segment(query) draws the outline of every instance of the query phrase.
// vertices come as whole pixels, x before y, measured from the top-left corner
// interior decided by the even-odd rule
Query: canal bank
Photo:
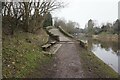
[[[80,54],[79,54],[82,64],[83,70],[84,68],[85,76],[88,78],[118,78],[118,73],[117,73],[110,67],[100,59],[92,52],[81,47],[79,47]]]
[[[103,34],[99,34],[101,35],[97,35],[95,36],[94,34],[94,37],[88,37],[84,36],[80,37],[82,36],[77,36],[77,38],[82,40],[88,43],[88,50],[89,50],[97,57],[110,67],[115,71],[118,73],[120,70],[119,66],[120,62],[119,64],[120,53],[119,53],[120,51],[118,38],[120,38],[120,36],[111,34],[105,34],[103,37]],[[111,39],[112,38],[114,39]]]
[[[101,34],[99,35],[92,35],[92,38],[97,40],[106,41],[111,41],[118,42],[118,38],[120,38],[120,35],[114,34],[115,35],[111,34]]]
[[[118,48],[118,43],[116,42],[106,41],[108,42],[104,41],[101,41],[93,40],[90,50],[99,58],[113,69],[117,72],[118,72],[118,59],[120,55],[119,52],[120,50]]]

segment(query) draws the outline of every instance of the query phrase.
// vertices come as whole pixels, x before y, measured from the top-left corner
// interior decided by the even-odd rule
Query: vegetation
[[[118,78],[118,73],[117,73],[111,68],[107,65],[101,60],[94,55],[91,51],[87,51],[87,50],[80,47],[81,48],[80,51],[81,53],[80,54],[81,62],[84,64],[82,65],[84,70],[86,74],[85,76],[96,78]]]
[[[58,27],[58,28],[64,35],[68,37],[73,38],[73,36],[68,33],[65,31],[63,31],[65,30],[61,28],[61,26]]]
[[[43,0],[38,2],[34,2],[37,0],[26,0],[29,2],[2,2],[2,29],[3,35],[2,39],[3,43],[2,51],[3,57],[3,68],[2,70],[4,79],[5,78],[10,78],[14,77],[16,78],[25,77],[38,65],[37,62],[48,62],[50,57],[44,56],[42,53],[42,51],[41,46],[47,42],[48,42],[49,38],[48,34],[46,32],[43,28],[44,24],[45,26],[52,25],[52,17],[50,13],[51,12],[57,9],[61,8],[65,7],[64,6],[63,2],[55,0]],[[51,19],[48,19],[49,18]]]
[[[6,78],[13,78],[11,77],[20,78],[24,78],[30,73],[38,66],[37,62],[40,62],[39,66],[40,66],[44,63],[46,64],[50,62],[51,57],[45,56],[41,48],[42,45],[48,42],[49,39],[53,39],[53,38],[59,41],[58,38],[60,36],[55,36],[47,31],[48,30],[53,28],[51,27],[53,24],[51,12],[57,9],[61,8],[65,7],[64,6],[63,2],[56,0],[41,0],[38,2],[34,2],[37,0],[28,0],[28,2],[2,2],[2,28],[3,32],[2,43],[2,53],[3,55],[2,59],[3,65],[2,63],[3,70],[2,68],[3,77]],[[90,20],[88,21],[88,25],[89,26],[84,29],[80,29],[79,27],[80,27],[78,23],[77,22],[69,21],[68,22],[65,20],[56,18],[54,26],[58,28],[64,34],[72,38],[74,34],[75,35],[81,32],[82,33],[86,33],[91,35],[98,34],[96,35],[109,34],[117,34],[119,33],[116,33],[120,31],[118,27],[120,23],[120,21],[116,20],[113,24],[109,23],[106,24],[101,26],[99,29],[96,25],[95,27],[94,21]],[[103,63],[99,59],[95,58],[93,54],[90,53],[92,52],[88,52],[81,48],[81,52],[80,56],[83,62],[83,67],[90,72],[91,72],[91,68],[94,74],[95,72],[95,76],[104,77],[117,77],[117,75],[113,70]],[[100,66],[102,67],[97,67]]]
[[[93,43],[96,44],[100,43],[100,47],[106,49],[104,50],[109,51],[110,47],[115,53],[115,54],[119,55],[118,51],[119,49],[118,45],[119,45],[117,41],[112,41],[108,40],[110,41],[106,40],[108,41],[104,40],[89,40],[88,43],[89,41],[89,45],[91,48]]]
[[[55,18],[55,21],[54,26],[57,27],[61,26],[62,29],[66,32],[72,35],[74,35],[74,34],[79,32],[80,31],[79,27],[80,27],[78,23],[77,22],[69,21],[67,22],[66,20],[62,19]]]
[[[92,32],[92,35],[98,35],[102,33],[113,34],[118,34],[120,30],[119,28],[120,22],[120,21],[118,18],[115,22],[111,23],[102,24],[102,26],[96,26],[94,22],[95,21],[89,20],[88,23],[88,27],[87,25],[85,29],[84,29],[86,32],[86,34],[91,34]],[[91,23],[91,27],[90,25]],[[94,24],[94,25],[93,26],[93,24]]]
[[[2,13],[3,21],[2,19],[3,23],[2,21],[3,25],[3,28],[10,29],[10,33],[9,31],[10,34],[14,34],[15,29],[21,28],[26,32],[30,32],[34,33],[38,30],[43,27],[43,24],[46,18],[49,13],[50,12],[57,9],[64,7],[63,2],[60,2],[56,0],[47,0],[43,1],[35,2],[37,0],[33,0],[32,2],[29,0],[27,1],[29,2],[4,2],[2,3],[2,7],[3,15]],[[6,32],[5,30],[4,32]]]
[[[3,47],[2,51],[3,55],[3,62],[2,67],[3,65],[2,73],[3,71],[3,77],[6,78],[14,77],[18,78],[23,77],[27,77],[25,76],[29,73],[38,65],[37,62],[40,61],[40,62],[45,60],[48,58],[42,54],[42,50],[40,46],[44,44],[48,41],[48,37],[46,33],[42,31],[42,35],[33,34],[29,33],[22,32],[21,34],[21,32],[17,32],[14,36],[10,37],[12,36],[5,36],[4,34],[3,39]]]
[[[88,30],[87,31],[89,36],[92,36],[93,32],[93,28],[94,24],[92,20],[90,19],[88,22]]]
[[[118,41],[119,36],[120,38],[119,33],[120,29],[119,28],[120,21],[118,20],[116,20],[113,24],[111,23],[106,23],[106,26],[105,24],[101,26],[103,27],[99,28],[94,29],[96,28],[94,28],[93,40],[94,39],[103,40],[103,39],[107,41],[110,41],[108,40],[113,41],[119,42]]]
[[[97,26],[94,20],[90,19],[86,25],[87,26],[83,29],[79,28],[80,27],[78,23],[72,21],[68,21],[67,23],[67,21],[63,19],[55,18],[55,22],[54,26],[56,27],[61,26],[61,28],[65,31],[61,31],[66,34],[66,32],[70,34],[76,38],[80,37],[78,36],[82,36],[85,35],[83,36],[93,37],[95,39],[100,39],[100,40],[105,38],[107,40],[118,41],[118,37],[120,36],[117,36],[120,30],[119,27],[120,21],[117,19],[115,22],[111,23],[102,24],[101,26]]]

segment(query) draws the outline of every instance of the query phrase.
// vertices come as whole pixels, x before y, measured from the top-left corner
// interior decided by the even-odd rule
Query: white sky
[[[71,20],[79,23],[80,24],[80,28],[84,28],[86,23],[87,23],[89,19],[96,20],[99,25],[102,23],[108,22],[112,22],[116,20],[118,17],[118,3],[120,0],[63,0],[67,3],[68,3],[70,4],[66,7],[62,9],[54,11],[52,14],[53,14],[53,17],[65,18],[63,19],[67,20]]]

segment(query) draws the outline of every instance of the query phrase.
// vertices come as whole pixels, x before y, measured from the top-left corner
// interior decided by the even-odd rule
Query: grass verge
[[[25,78],[28,73],[32,72],[38,64],[37,61],[38,63],[38,61],[42,63],[42,62],[46,62],[49,61],[48,57],[44,56],[44,54],[42,54],[42,52],[41,45],[47,42],[48,41],[48,37],[47,34],[43,33],[42,35],[32,34],[30,33],[21,32],[17,33],[14,33],[16,34],[12,36],[4,35],[3,34],[2,51],[2,59],[3,65],[2,63],[3,70],[2,68],[3,78],[13,78],[11,77],[20,78]]]

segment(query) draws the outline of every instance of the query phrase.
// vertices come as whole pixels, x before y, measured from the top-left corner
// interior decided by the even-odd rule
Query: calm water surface
[[[114,70],[117,72],[119,72],[120,70],[119,68],[118,70],[119,67],[117,66],[120,66],[118,63],[120,62],[119,60],[120,56],[120,49],[118,49],[118,42],[105,41],[101,41],[89,39],[86,41],[88,42],[88,46],[89,50],[90,50],[99,58],[108,65]]]

